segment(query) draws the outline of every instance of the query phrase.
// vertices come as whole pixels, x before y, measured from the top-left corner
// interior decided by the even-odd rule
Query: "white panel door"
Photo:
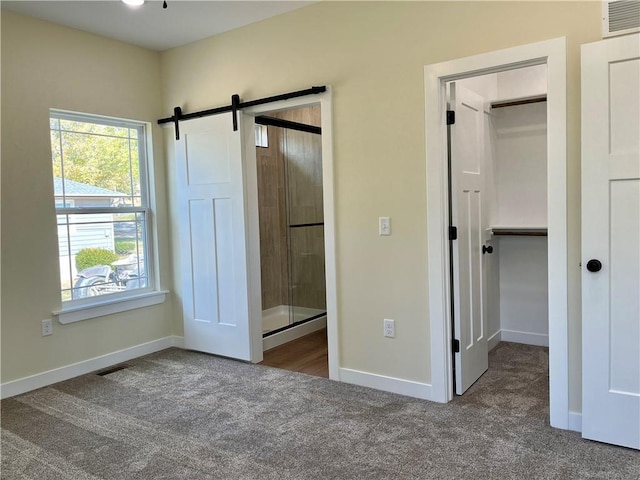
[[[607,40],[582,46],[582,256],[583,368],[582,417],[583,437],[633,448],[640,449],[640,36],[634,35]]]
[[[457,240],[452,241],[453,283],[453,304],[454,336],[459,342],[459,351],[455,355],[455,393],[459,395],[468,389],[488,368],[488,348],[484,310],[484,284],[482,247],[484,243],[485,219],[483,194],[484,186],[484,100],[478,95],[452,82],[450,89],[450,102],[455,114],[455,123],[450,127],[451,139],[451,195],[452,225],[457,226]]]
[[[251,360],[250,324],[247,269],[247,242],[246,231],[241,127],[236,133],[232,129],[231,113],[181,122],[180,127],[180,139],[175,143],[181,242],[182,293],[185,348],[245,360]]]

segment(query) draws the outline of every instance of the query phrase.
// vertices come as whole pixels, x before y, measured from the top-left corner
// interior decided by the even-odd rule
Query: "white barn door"
[[[484,191],[484,100],[476,94],[452,82],[450,89],[450,106],[455,112],[455,122],[451,127],[451,204],[453,225],[457,227],[457,240],[453,240],[452,254],[453,270],[453,314],[455,339],[459,340],[459,350],[455,355],[455,393],[461,395],[488,369],[488,347],[484,309],[484,283],[482,250],[485,232]]]
[[[180,139],[175,142],[175,157],[177,173],[181,244],[181,263],[185,348],[245,360],[251,360],[251,338],[248,286],[245,188],[243,170],[242,128],[233,132],[231,113],[180,122]]]
[[[584,438],[640,449],[640,36],[633,35],[582,45],[582,238],[583,392],[582,433]]]

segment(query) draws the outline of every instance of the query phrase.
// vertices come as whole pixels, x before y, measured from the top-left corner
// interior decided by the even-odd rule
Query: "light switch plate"
[[[387,236],[391,235],[391,230],[390,217],[379,217],[379,235],[383,236]]]

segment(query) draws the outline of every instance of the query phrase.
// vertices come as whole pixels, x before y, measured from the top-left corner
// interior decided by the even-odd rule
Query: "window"
[[[58,244],[61,278],[61,297],[64,305],[91,305],[106,298],[118,299],[150,291],[152,286],[150,246],[150,213],[147,180],[146,133],[143,123],[52,111],[50,115],[50,127],[55,205],[58,229]]]
[[[255,124],[255,141],[256,147],[261,147],[268,148],[268,132],[267,125],[263,125]]]

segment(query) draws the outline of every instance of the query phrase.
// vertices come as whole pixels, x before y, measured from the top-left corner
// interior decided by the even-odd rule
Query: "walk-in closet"
[[[547,95],[546,64],[465,79],[457,82],[455,88],[468,90],[481,97],[483,108],[483,137],[479,143],[481,149],[484,175],[481,224],[478,233],[482,238],[482,299],[483,323],[490,351],[501,341],[548,347],[548,278],[547,219]]]

